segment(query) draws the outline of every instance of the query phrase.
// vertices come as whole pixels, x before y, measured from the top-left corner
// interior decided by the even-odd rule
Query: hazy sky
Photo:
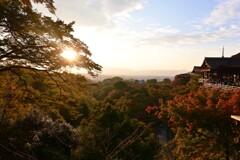
[[[225,56],[230,56],[239,52],[240,40],[240,0],[56,0],[55,4],[57,9],[57,17],[67,22],[76,21],[74,34],[88,45],[93,54],[92,59],[99,64],[105,67],[127,68],[137,70],[192,70],[194,65],[201,65],[204,57],[211,56],[221,56],[222,46],[225,45]]]

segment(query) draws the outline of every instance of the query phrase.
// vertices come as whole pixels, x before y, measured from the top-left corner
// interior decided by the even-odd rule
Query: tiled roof
[[[240,53],[237,54],[230,57],[205,57],[205,58],[201,66],[194,66],[192,73],[202,72],[208,70],[216,70],[222,68],[240,68]]]
[[[192,73],[199,72],[197,71],[201,70],[201,66],[194,66]]]
[[[231,57],[216,57],[218,58],[212,57],[205,57],[204,61],[201,67],[204,67],[206,65],[212,69],[216,69],[220,67],[229,67],[227,68],[236,67],[240,67],[240,53],[239,53],[235,55],[234,55]]]
[[[217,58],[209,57],[205,57],[202,67],[203,66],[206,64],[212,69],[217,69],[219,67],[223,66],[227,66],[229,63],[230,58],[223,58],[225,57]]]
[[[237,54],[232,56],[230,57],[232,58],[240,58],[240,53]]]
[[[228,63],[227,67],[240,67],[240,57],[236,57],[238,58],[231,58],[229,63]]]

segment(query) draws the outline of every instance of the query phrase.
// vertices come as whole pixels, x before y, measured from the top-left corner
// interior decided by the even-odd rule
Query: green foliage
[[[173,98],[173,88],[167,78],[164,82],[157,83],[156,79],[149,79],[149,83],[143,84],[134,83],[133,81],[128,81],[118,77],[115,77],[111,79],[107,79],[101,82],[99,82],[97,86],[93,88],[94,94],[93,94],[97,99],[102,101],[102,103],[109,103],[114,106],[128,114],[132,118],[136,118],[141,121],[148,123],[154,120],[154,116],[147,114],[145,110],[147,105],[157,105],[161,97],[165,101]]]
[[[96,108],[89,118],[83,121],[78,128],[77,132],[79,136],[77,149],[74,154],[76,159],[110,159],[133,159],[138,157],[142,159],[152,159],[155,153],[157,145],[156,137],[154,135],[144,124],[140,122],[135,119],[131,119],[122,112],[110,106],[104,106],[100,108]]]
[[[168,78],[164,78],[162,82],[162,83],[166,84],[170,84],[171,82],[172,81]]]
[[[118,77],[114,77],[112,78],[106,79],[101,82],[98,83],[96,88],[95,86],[94,89],[94,97],[99,100],[102,100],[106,98],[110,92],[114,90],[114,86],[115,88],[115,90],[117,86],[118,88],[118,82],[120,86],[121,89],[121,86],[124,87],[123,84],[124,86],[123,82],[124,83],[122,78]]]
[[[88,49],[87,45],[72,35],[74,22],[67,24],[58,19],[54,20],[50,17],[45,16],[33,9],[31,4],[36,3],[44,4],[49,11],[54,14],[55,10],[52,0],[0,0],[0,6],[0,95],[0,159],[110,159],[153,159],[158,146],[155,134],[150,125],[145,125],[146,119],[145,105],[149,102],[152,104],[157,103],[156,97],[151,97],[149,87],[159,86],[154,79],[149,81],[154,86],[139,86],[133,83],[129,83],[118,77],[105,80],[97,85],[94,96],[99,100],[99,102],[94,98],[89,87],[92,83],[82,76],[63,72],[69,67],[82,68],[88,71],[89,75],[96,76],[102,68],[90,59],[91,53]],[[71,48],[77,52],[77,59],[71,62],[64,59],[61,55],[62,51],[67,48]],[[73,128],[77,128],[77,133]]]
[[[114,88],[118,90],[122,90],[127,88],[127,83],[123,81],[118,81],[120,82],[116,82],[114,85]]]
[[[145,82],[148,84],[153,85],[157,84],[157,79],[149,79]]]
[[[21,79],[10,71],[0,75],[0,91],[3,95],[0,99],[1,103],[6,105],[0,106],[1,124],[2,129],[0,134],[7,140],[12,137],[16,137],[15,133],[19,135],[22,131],[26,130],[28,138],[22,137],[24,139],[15,140],[12,146],[8,146],[6,141],[0,141],[2,147],[1,151],[5,157],[13,157],[16,159],[22,159],[14,153],[20,153],[29,157],[35,155],[40,159],[47,159],[46,157],[53,159],[58,159],[57,155],[67,159],[71,158],[78,159],[111,159],[114,157],[125,159],[131,159],[135,157],[141,157],[141,159],[146,159],[153,158],[158,147],[158,143],[153,129],[144,123],[127,115],[128,111],[134,113],[134,111],[122,109],[121,106],[126,105],[130,105],[139,101],[139,107],[141,103],[141,108],[146,107],[143,104],[147,102],[145,97],[148,93],[147,89],[141,88],[131,91],[131,94],[126,94],[131,87],[126,83],[126,88],[116,88],[112,92],[121,95],[116,97],[109,93],[104,101],[98,102],[93,98],[90,88],[91,83],[81,76],[68,73],[62,73],[61,75],[54,73],[50,74],[51,76],[44,72],[33,74],[33,72],[19,69],[17,73],[21,75]],[[57,129],[57,125],[68,123],[69,127],[75,127],[79,130],[74,134],[76,138],[70,152],[67,148],[58,144],[53,137],[48,137],[48,129],[39,127],[38,124],[42,124],[41,117],[48,117],[47,120],[55,125],[48,125]],[[40,120],[29,119],[29,113],[32,113],[36,108],[41,112],[41,116],[34,114],[35,118]],[[33,145],[32,138],[36,136],[39,132],[39,137],[38,145]],[[21,146],[26,144],[30,144],[31,148],[26,151],[26,148],[18,149]],[[68,134],[67,129],[61,134]],[[129,101],[134,98],[133,103]],[[144,108],[141,112],[145,114]],[[35,76],[39,77],[35,81]],[[110,84],[114,87],[114,84],[119,82]],[[6,147],[12,151],[7,151]],[[75,149],[75,143],[77,146]],[[7,133],[14,132],[11,134]]]
[[[6,72],[0,75],[1,79],[0,88],[0,92],[2,95],[0,99],[1,104],[3,104],[0,108],[0,122],[4,123],[10,119],[15,120],[19,117],[21,117],[33,109],[37,108],[46,114],[50,115],[54,120],[66,121],[71,124],[75,126],[79,124],[81,120],[89,114],[89,108],[93,108],[98,102],[93,98],[89,89],[87,86],[89,86],[89,82],[85,78],[80,75],[76,75],[67,73],[62,74],[60,78],[59,75],[51,74],[51,77],[44,73],[40,76],[41,73],[34,75],[30,72],[22,71],[20,70],[17,72],[22,74],[22,80],[19,80],[18,77],[10,72]],[[35,80],[34,76],[38,76],[39,77]],[[25,83],[29,84],[26,87]],[[43,79],[40,77],[46,77]],[[54,81],[51,79],[54,78]]]

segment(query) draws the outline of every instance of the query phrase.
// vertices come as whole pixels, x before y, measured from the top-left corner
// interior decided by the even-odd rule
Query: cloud
[[[105,12],[109,15],[118,15],[123,16],[129,13],[134,10],[141,9],[143,8],[143,4],[146,3],[146,0],[105,0],[103,1]]]
[[[133,47],[137,47],[167,45],[185,45],[220,41],[219,40],[235,38],[240,35],[239,31],[240,27],[238,24],[213,27],[205,24],[195,24],[192,28],[192,32],[189,26],[187,33],[173,26],[162,26],[157,23],[146,25],[144,30],[136,30],[119,27],[115,18],[129,18],[131,12],[142,8],[147,2],[147,0],[73,0],[70,4],[64,0],[56,1],[58,10],[57,14],[66,18],[75,20],[77,22],[77,26],[85,27],[89,28],[89,26],[96,27],[100,27],[99,29],[85,32],[77,33],[81,39],[94,46],[100,43],[99,48],[105,45],[101,43],[111,44],[112,48],[116,49],[124,49]],[[227,0],[223,1],[221,0],[220,2],[210,15],[204,22],[210,24],[222,24],[234,18],[233,15],[238,15],[238,9],[240,6],[240,0]],[[97,37],[101,37],[96,43]],[[83,30],[82,28],[78,28],[77,30]],[[221,17],[226,14],[225,18]]]
[[[240,1],[238,0],[221,0],[220,2],[211,13],[204,21],[204,23],[218,26],[219,25],[225,24],[229,22],[229,21],[236,20],[240,18]]]
[[[219,40],[231,38],[236,38],[240,36],[240,31],[239,33],[240,27],[240,25],[238,25],[234,24],[227,27],[219,27],[217,30],[213,31],[209,31],[207,32],[187,34],[181,33],[170,35],[166,35],[162,36],[156,35],[152,37],[147,37],[144,39],[142,39],[138,42],[146,45],[171,45],[182,44],[180,45],[189,44],[195,44],[211,42],[219,41]]]
[[[164,34],[175,34],[181,31],[177,28],[176,28],[169,26],[162,27],[157,24],[153,24],[149,26],[148,25],[147,30],[155,33]]]
[[[191,33],[187,33],[179,29],[168,26],[164,27],[160,27],[157,25],[149,25],[146,29],[142,31],[138,31],[129,29],[125,29],[116,27],[109,29],[105,29],[97,30],[89,28],[84,30],[82,26],[81,28],[76,28],[76,35],[80,36],[81,39],[85,41],[91,46],[95,47],[99,45],[102,49],[107,48],[112,48],[112,53],[115,50],[127,50],[132,47],[137,48],[152,47],[165,46],[188,45],[200,44],[201,43],[216,42],[220,40],[232,39],[236,38],[240,36],[240,25],[234,24],[235,25],[224,26],[218,27],[216,30],[211,28],[192,32]]]
[[[113,27],[115,24],[113,19],[116,17],[120,18],[123,17],[130,17],[129,13],[135,10],[140,9],[144,6],[143,5],[148,1],[144,0],[71,0],[71,2],[64,0],[59,0],[55,2],[56,4],[57,12],[57,16],[64,20],[70,21],[68,20],[71,19],[72,21],[76,21],[77,24],[82,26],[99,27]]]

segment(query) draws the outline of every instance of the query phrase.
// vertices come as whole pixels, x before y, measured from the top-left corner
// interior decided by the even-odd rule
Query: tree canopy
[[[197,91],[191,92],[185,95],[177,95],[171,100],[166,103],[162,101],[160,107],[148,107],[146,111],[150,112],[154,110],[156,115],[163,121],[167,120],[172,129],[175,134],[175,136],[170,145],[171,151],[167,154],[171,153],[173,157],[163,159],[205,159],[206,155],[210,157],[209,159],[239,159],[239,146],[238,137],[239,125],[238,127],[233,124],[233,120],[231,119],[231,115],[237,115],[240,113],[239,108],[239,101],[240,99],[239,94],[240,90],[235,90],[229,91],[199,88]]]
[[[54,15],[56,10],[52,0],[0,0],[0,118],[0,159],[56,159],[135,159],[139,158],[144,159],[153,159],[159,145],[155,135],[155,131],[152,127],[154,123],[148,124],[134,117],[140,117],[132,114],[136,110],[148,116],[145,112],[145,104],[149,98],[147,89],[143,88],[137,84],[133,85],[119,77],[106,80],[100,83],[100,90],[83,76],[71,73],[63,72],[65,68],[71,67],[79,69],[81,68],[85,69],[93,76],[97,75],[101,70],[101,66],[97,64],[90,59],[91,53],[86,44],[72,35],[74,22],[67,24],[60,20],[45,16],[34,9],[33,4],[38,3],[45,5],[48,10]],[[77,55],[76,59],[72,60],[63,59],[62,52],[66,49],[71,49],[76,51]],[[102,100],[98,100],[91,95],[94,94]],[[147,85],[150,87],[156,87],[156,85]],[[134,109],[128,109],[132,105]],[[134,90],[130,90],[135,87],[138,87]],[[139,97],[141,101],[137,103]],[[150,100],[155,102],[155,98]],[[96,89],[98,92],[92,92]],[[140,105],[140,109],[136,108]]]
[[[60,71],[67,67],[73,67],[78,69],[83,68],[87,70],[90,75],[95,76],[101,70],[101,66],[97,64],[90,59],[91,53],[86,44],[72,35],[74,22],[67,24],[60,20],[53,20],[53,18],[45,16],[40,13],[31,7],[33,3],[44,3],[51,13],[54,13],[55,9],[53,4],[53,0],[33,0],[32,2],[29,0],[1,0],[0,3],[0,71],[13,70],[16,68],[21,68],[33,70],[38,70],[52,72]],[[68,61],[61,56],[61,54],[66,48],[70,48],[76,51],[77,55],[76,59],[72,61]]]

